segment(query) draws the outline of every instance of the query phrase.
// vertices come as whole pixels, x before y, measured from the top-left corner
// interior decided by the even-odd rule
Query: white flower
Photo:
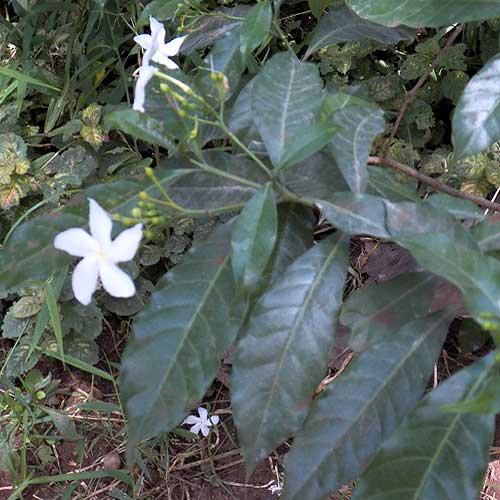
[[[137,111],[145,112],[144,106],[146,87],[149,82],[158,69],[150,65],[151,60],[152,61],[165,66],[169,69],[177,69],[180,67],[173,61],[169,57],[177,55],[186,37],[186,36],[174,38],[169,42],[165,44],[165,37],[166,33],[162,24],[152,17],[150,17],[150,22],[151,34],[142,34],[134,37],[135,42],[139,44],[144,50],[143,58],[135,88],[133,109]]]
[[[184,420],[183,424],[193,425],[192,426],[189,431],[197,435],[200,431],[205,438],[209,433],[211,426],[219,424],[219,417],[215,415],[208,418],[208,413],[206,409],[202,407],[198,407],[198,416],[190,415]]]
[[[139,75],[136,83],[134,95],[133,109],[144,113],[145,111],[144,107],[146,92],[146,87],[148,83],[153,76],[158,70],[158,69],[152,66],[145,66],[143,62],[143,64],[139,70]]]
[[[279,493],[282,491],[282,487],[275,483],[274,483],[270,485],[268,489],[274,496],[275,493]]]
[[[112,219],[97,202],[89,198],[89,219],[90,235],[81,228],[71,228],[58,234],[54,240],[55,248],[65,251],[71,255],[84,258],[75,267],[72,277],[72,287],[76,299],[84,305],[88,305],[97,287],[99,277],[105,290],[114,297],[132,297],[135,293],[135,286],[131,278],[117,266],[117,263],[131,261],[138,249],[142,236],[142,224],[138,224],[131,228],[124,230],[112,242],[111,238],[112,226]]]
[[[134,41],[140,45],[145,50],[143,58],[146,62],[146,66],[149,66],[149,62],[152,61],[165,66],[169,69],[178,69],[179,67],[170,57],[177,55],[186,37],[187,36],[177,37],[165,44],[166,33],[163,24],[159,22],[151,16],[150,23],[151,34],[142,34],[134,37]]]

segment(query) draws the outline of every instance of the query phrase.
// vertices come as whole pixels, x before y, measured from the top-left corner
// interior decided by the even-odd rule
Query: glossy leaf
[[[215,43],[211,50],[204,59],[205,67],[207,71],[203,71],[201,80],[206,92],[216,94],[215,84],[210,77],[211,72],[220,72],[224,74],[226,78],[225,83],[225,99],[229,98],[237,87],[241,76],[245,68],[245,59],[240,50],[240,27],[226,33],[219,39]]]
[[[332,139],[341,129],[341,127],[325,121],[320,121],[310,124],[295,141],[287,147],[285,154],[277,166],[277,171],[282,171],[309,157],[320,150],[325,146],[330,143]]]
[[[471,232],[472,236],[481,250],[484,252],[491,252],[500,249],[500,218],[497,214],[492,217],[489,217],[480,223],[471,228]]]
[[[176,179],[168,188],[168,192],[174,201],[183,208],[193,210],[207,210],[216,209],[220,211],[234,210],[242,207],[262,185],[270,180],[261,173],[254,163],[243,156],[230,155],[226,153],[213,152],[205,154],[205,160],[209,166],[222,171],[222,175],[227,174],[230,178],[222,177],[214,173],[198,169]]]
[[[426,198],[425,201],[435,207],[446,211],[458,219],[479,219],[485,216],[483,210],[474,203],[468,200],[456,198],[443,193],[436,193]]]
[[[181,53],[186,54],[190,54],[195,50],[209,46],[231,31],[241,26],[243,20],[249,9],[248,5],[237,5],[236,7],[230,8],[223,7],[205,16],[199,18],[190,29],[190,34],[181,47]]]
[[[164,123],[152,117],[145,113],[141,113],[130,109],[123,109],[109,113],[105,118],[108,123],[116,129],[120,130],[136,138],[168,148],[172,148],[175,137],[172,136],[171,131],[166,128]]]
[[[463,291],[465,304],[477,321],[489,320],[500,317],[500,304],[498,300],[500,293],[500,262],[493,258],[482,254],[470,234],[459,226],[455,226],[453,231],[438,233],[430,235],[419,235],[404,237],[400,241],[411,253],[422,267],[446,279]]]
[[[342,307],[340,319],[341,323],[349,327],[351,331],[349,343],[352,349],[359,352],[365,350],[369,345],[379,341],[385,334],[390,334],[410,321],[425,316],[429,312],[437,282],[437,278],[428,273],[405,273],[387,282],[370,284],[353,292]]]
[[[305,59],[318,50],[327,46],[344,42],[353,42],[366,39],[375,40],[387,45],[396,43],[402,40],[413,40],[415,31],[404,27],[389,28],[364,19],[358,15],[345,5],[337,8],[331,8],[326,14],[322,16],[318,25],[313,34],[312,40],[306,52]]]
[[[352,480],[365,468],[382,443],[397,427],[406,414],[417,404],[437,359],[453,316],[449,311],[442,311],[430,316],[412,321],[371,346],[349,365],[345,372],[332,383],[326,389],[314,402],[304,427],[294,441],[292,449],[287,458],[284,500],[317,500]]]
[[[489,61],[469,82],[460,98],[453,116],[453,127],[452,138],[455,155],[460,158],[480,153],[500,138],[500,90],[498,83],[500,76],[500,55]],[[500,16],[500,3],[498,9]]]
[[[334,158],[327,148],[326,148],[296,164],[291,169],[286,169],[283,175],[286,186],[298,196],[315,200],[320,199],[327,199],[333,192],[340,191],[349,191],[349,187],[344,179]]]
[[[231,316],[231,302],[235,294],[235,286],[230,263],[230,227],[225,225],[218,228],[207,240],[193,248],[178,265],[160,280],[147,305],[135,318],[132,337],[123,356],[121,375],[121,393],[127,413],[129,429],[129,450],[142,439],[169,431],[178,424],[194,404],[201,399],[217,373],[220,357],[236,336],[238,321]]]
[[[317,67],[312,64],[300,62],[295,55],[286,52],[282,52],[275,55],[267,61],[260,73],[255,77],[252,92],[252,110],[253,120],[266,146],[270,159],[274,165],[279,165],[287,156],[289,151],[307,128],[318,119],[318,115],[323,98],[322,82]]]
[[[246,15],[241,25],[240,38],[240,50],[242,54],[244,54],[255,49],[261,45],[270,31],[272,19],[272,9],[268,0],[265,0],[253,6]]]
[[[326,8],[327,7],[331,4],[333,0],[308,0],[309,7],[316,18],[316,19],[320,19],[321,16]]]
[[[244,291],[252,291],[256,287],[272,253],[277,237],[277,213],[275,196],[271,184],[267,184],[254,195],[245,206],[233,225],[232,232],[232,269],[238,287]]]
[[[376,106],[366,103],[360,105],[353,105],[337,111],[332,118],[341,128],[334,136],[329,146],[345,179],[353,192],[364,193],[367,183],[367,161],[375,137],[383,132],[386,124],[382,110]]]
[[[278,205],[278,222],[276,243],[265,270],[262,274],[258,287],[260,291],[264,290],[269,284],[280,278],[290,264],[313,246],[313,229],[315,221],[312,211],[300,205],[287,203]]]
[[[382,238],[400,238],[406,235],[446,231],[455,226],[455,220],[447,214],[427,204],[406,202],[392,203],[385,199],[370,195],[349,193],[333,193],[328,200],[319,200],[317,203],[327,219],[336,227],[349,234],[366,234]]]
[[[500,16],[500,5],[497,1],[485,0],[442,0],[438,3],[434,0],[348,0],[348,4],[360,16],[371,21],[389,26],[404,24],[415,27],[439,27],[459,22],[466,22],[483,20]]]
[[[417,192],[416,187],[406,184],[397,181],[392,173],[383,168],[373,167],[369,167],[368,172],[367,188],[366,190],[367,194],[375,195],[387,199],[392,202],[409,201],[417,202],[421,201],[420,197]]]
[[[299,429],[306,415],[314,391],[327,369],[330,351],[333,345],[337,313],[341,303],[347,268],[348,252],[348,239],[343,236],[334,236],[325,240],[298,258],[262,296],[254,309],[247,328],[238,345],[233,366],[232,397],[234,416],[248,472],[253,470],[257,463],[268,455],[277,445]]]
[[[352,500],[400,500],[403,493],[405,498],[417,500],[437,499],[444,500],[474,500],[478,499],[489,457],[489,450],[493,437],[495,415],[467,414],[463,413],[455,414],[444,411],[441,406],[456,403],[477,393],[496,373],[495,352],[470,367],[459,372],[433,390],[407,418],[394,434],[384,443],[380,451],[361,478],[355,490]]]

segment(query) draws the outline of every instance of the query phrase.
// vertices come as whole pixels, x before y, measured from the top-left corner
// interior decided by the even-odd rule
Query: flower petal
[[[194,424],[199,423],[200,419],[197,417],[193,415],[189,415],[183,422],[183,424],[191,425]]]
[[[217,425],[219,423],[220,419],[220,417],[216,415],[212,416],[211,416],[209,420],[210,420],[210,421],[213,425]]]
[[[189,429],[190,431],[191,432],[195,434],[199,434],[199,433],[201,429],[201,425],[199,422],[197,423]]]
[[[155,54],[152,59],[153,61],[165,66],[169,69],[174,70],[179,69],[179,66],[166,55],[162,52],[163,47],[161,47]]]
[[[147,34],[141,34],[134,37],[134,41],[141,46],[144,50],[148,50],[151,48],[152,44],[152,39],[151,35]]]
[[[163,45],[161,49],[163,54],[167,56],[174,56],[178,54],[181,47],[187,37],[188,36],[180,36],[182,37],[177,37],[173,39],[167,43]]]
[[[95,292],[97,286],[98,274],[98,267],[96,258],[93,256],[86,257],[78,263],[73,272],[72,277],[72,288],[76,299],[83,305],[87,305],[91,302],[93,293]]]
[[[147,85],[153,76],[158,70],[151,66],[143,64],[139,70],[139,75],[135,87],[133,109],[137,111],[145,112],[144,106],[146,95],[146,89]],[[146,54],[144,54],[143,63],[146,62]]]
[[[111,242],[112,220],[108,213],[93,199],[89,198],[89,203],[90,207],[89,214],[89,224],[91,235],[99,244],[102,250],[106,249],[110,246]]]
[[[201,432],[205,438],[208,434],[209,434],[210,430],[208,426],[206,425],[201,424],[200,426]]]
[[[127,229],[122,232],[112,241],[109,252],[108,258],[116,263],[121,262],[126,262],[132,260],[138,249],[142,236],[142,224],[137,224],[131,228]]]
[[[151,35],[153,44],[158,43],[162,45],[164,44],[165,36],[166,32],[163,24],[155,19],[154,17],[150,16],[150,23]]]
[[[99,273],[104,289],[112,296],[122,298],[132,297],[136,291],[134,283],[128,275],[116,265],[105,260],[101,260],[99,263]]]
[[[198,410],[199,416],[202,418],[200,419],[206,420],[208,415],[208,411],[203,407],[199,407]]]
[[[97,251],[99,248],[97,243],[87,232],[80,228],[71,228],[58,234],[54,240],[54,247],[58,249],[66,252],[73,256],[84,257],[90,253]]]

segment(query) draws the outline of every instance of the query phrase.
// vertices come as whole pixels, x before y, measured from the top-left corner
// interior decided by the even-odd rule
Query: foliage
[[[499,188],[498,4],[490,1],[370,0],[307,2],[312,14],[303,12],[304,2],[263,1],[241,5],[153,0],[141,11],[111,0],[88,7],[69,1],[59,18],[41,2],[14,2],[2,25],[18,52],[0,65],[3,90],[0,94],[0,202],[4,243],[0,255],[0,289],[4,310],[2,336],[13,344],[1,373],[9,383],[31,371],[44,352],[90,370],[100,359],[96,339],[101,334],[103,316],[132,316],[132,333],[121,362],[120,390],[128,421],[128,458],[134,461],[139,441],[173,430],[202,398],[218,373],[221,357],[234,346],[231,386],[233,414],[248,473],[284,441],[294,438],[286,463],[283,499],[319,499],[359,477],[353,498],[396,498],[406,490],[416,499],[452,498],[477,499],[485,467],[496,413],[500,332],[500,242],[497,218],[486,219],[472,202],[456,199],[466,193],[485,197]],[[87,227],[87,197],[97,200],[120,226],[145,225],[143,248],[126,269],[136,282],[136,296],[120,301],[99,291],[90,306],[84,307],[71,296],[71,258],[53,248],[54,236],[71,227]],[[160,65],[146,88],[145,114],[131,109],[132,77],[139,61],[132,39],[152,15],[164,23],[168,37],[185,34],[177,71]],[[403,246],[417,262],[420,270],[352,291],[350,250],[361,237]],[[426,386],[454,318],[467,315],[477,334],[472,345],[483,345],[488,334],[492,352],[429,392]],[[339,324],[348,328],[356,359],[325,388],[331,351],[338,339]],[[428,184],[446,190],[454,195],[434,194]],[[0,438],[9,443],[13,436],[7,428]],[[395,161],[410,167],[406,176]],[[2,453],[0,465],[14,460]]]

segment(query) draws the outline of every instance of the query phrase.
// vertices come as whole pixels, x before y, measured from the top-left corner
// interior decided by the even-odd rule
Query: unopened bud
[[[143,191],[141,191],[138,196],[142,200],[149,200],[150,198],[149,194],[147,192]]]
[[[136,207],[131,210],[131,215],[136,218],[140,218],[142,216],[142,212],[141,209]]]

